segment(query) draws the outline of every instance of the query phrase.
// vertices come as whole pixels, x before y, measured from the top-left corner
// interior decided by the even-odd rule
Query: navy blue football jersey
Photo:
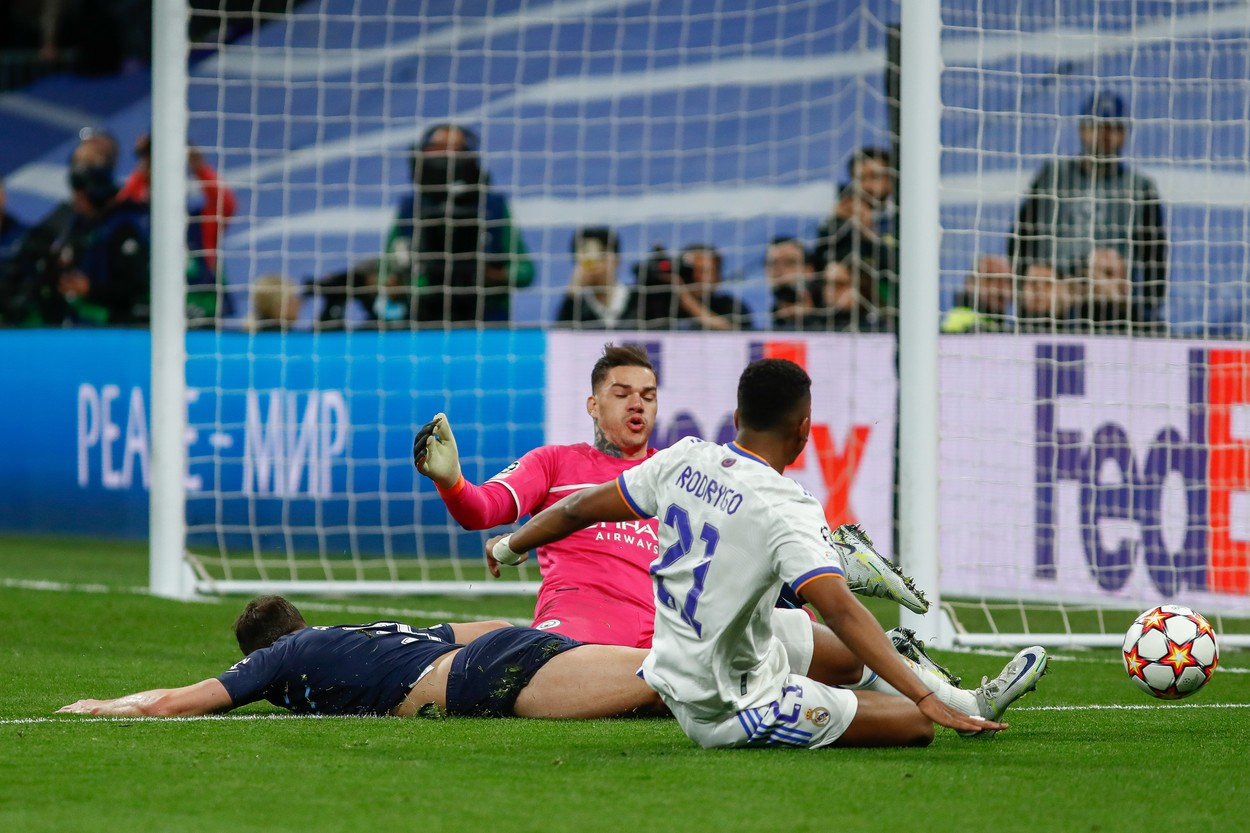
[[[281,637],[271,646],[255,651],[218,677],[236,707],[263,699],[296,713],[344,715],[385,715],[401,703],[426,668],[438,657],[461,646],[455,642],[451,626],[444,624],[422,629],[395,622],[375,622],[370,624],[309,627]]]

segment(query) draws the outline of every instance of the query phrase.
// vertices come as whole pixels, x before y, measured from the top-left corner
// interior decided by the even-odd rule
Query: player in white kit
[[[653,649],[639,672],[662,697],[689,736],[705,748],[775,744],[811,747],[924,745],[932,741],[935,722],[968,734],[1007,728],[999,719],[1009,703],[1033,688],[1047,666],[1042,648],[1022,650],[995,680],[970,693],[919,672],[898,655],[878,623],[846,587],[844,569],[818,501],[781,473],[805,447],[811,422],[810,379],[802,369],[787,360],[764,359],[746,368],[738,385],[737,439],[725,446],[685,439],[606,484],[580,492],[539,514],[517,532],[489,543],[496,557],[508,564],[528,550],[598,521],[654,516],[660,520],[660,557],[651,566],[657,602]],[[793,672],[785,647],[774,632],[772,609],[783,581],[815,608],[839,637],[883,681],[879,690],[850,691],[824,685]]]

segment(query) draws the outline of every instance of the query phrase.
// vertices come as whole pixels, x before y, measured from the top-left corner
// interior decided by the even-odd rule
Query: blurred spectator
[[[310,284],[304,294],[324,298],[319,317],[319,327],[345,326],[351,320],[370,322],[379,327],[393,327],[401,324],[408,325],[412,288],[401,284],[398,276],[391,273],[383,284],[380,277],[381,261],[375,257],[356,263],[347,270],[330,275]],[[353,315],[352,308],[359,309],[358,315]]]
[[[801,329],[801,320],[814,309],[810,286],[812,280],[813,268],[804,244],[795,237],[776,237],[768,246],[765,263],[765,272],[773,298],[772,315],[772,326],[779,330]]]
[[[86,127],[80,130],[78,143],[71,154],[69,162],[71,168],[93,166],[115,169],[118,155],[118,143],[110,132],[96,128]],[[29,239],[23,243],[23,247],[43,251],[64,232],[74,215],[72,195],[56,205],[38,221],[31,231]]]
[[[803,318],[799,329],[811,331],[861,332],[881,332],[888,329],[888,320],[871,300],[875,290],[876,276],[866,263],[853,259],[828,263],[819,279],[813,285],[813,300],[816,307]]]
[[[27,231],[27,227],[14,216],[6,212],[7,198],[3,180],[0,180],[0,277],[9,275],[9,267],[16,259],[21,240]],[[8,282],[6,277],[5,283],[7,287]]]
[[[270,274],[257,278],[251,285],[251,309],[244,323],[245,329],[251,332],[274,331],[286,331],[292,329],[299,319],[302,309],[302,299],[299,284],[279,274]]]
[[[568,287],[556,315],[556,324],[577,329],[639,329],[639,295],[631,287],[618,283],[619,255],[619,241],[614,231],[607,227],[588,227],[577,230],[572,240],[571,249],[575,263]]]
[[[953,308],[943,317],[941,328],[943,333],[997,332],[1005,329],[1007,317],[1010,310],[1014,283],[1009,261],[1001,255],[984,255],[979,258],[956,296]]]
[[[1094,249],[1114,250],[1123,262],[1131,291],[1125,303],[1094,303],[1082,312],[1097,316],[1116,316],[1115,320],[1140,332],[1161,328],[1162,303],[1166,295],[1167,246],[1162,203],[1153,181],[1128,166],[1120,156],[1128,134],[1127,107],[1122,98],[1110,92],[1092,95],[1083,108],[1079,131],[1083,155],[1046,162],[1033,181],[1027,198],[1020,208],[1016,229],[1008,244],[1008,255],[1019,260],[1018,270],[1034,263],[1048,263],[1064,274],[1085,274]],[[1094,318],[1099,323],[1112,323],[1112,318]]]
[[[72,200],[66,199],[55,206],[20,238],[10,258],[8,266],[0,275],[3,281],[4,322],[13,325],[38,326],[41,322],[38,312],[38,298],[41,287],[40,276],[46,273],[54,244],[65,235],[74,214]],[[98,145],[81,139],[70,156],[70,166],[106,164],[106,156]]]
[[[448,123],[432,127],[413,149],[411,169],[414,191],[401,200],[395,221],[387,239],[383,279],[394,273],[417,288],[413,314],[420,322],[508,322],[511,293],[515,289],[531,285],[535,271],[520,233],[514,228],[506,198],[490,189],[490,175],[481,167],[476,136],[465,128]]]
[[[70,169],[71,204],[75,212],[64,235],[53,243],[41,270],[40,315],[43,324],[136,324],[148,320],[149,277],[148,268],[148,211],[142,206],[114,200],[118,189],[112,167],[105,164],[77,165]]]
[[[230,314],[229,297],[220,291],[225,282],[220,263],[220,242],[236,209],[236,198],[231,189],[221,182],[215,170],[195,146],[188,146],[187,157],[188,167],[199,187],[188,196],[188,215],[187,238],[189,257],[187,271],[187,316],[190,321],[208,319]],[[145,133],[136,140],[134,150],[137,160],[136,165],[119,192],[118,199],[145,205],[150,205],[151,155],[151,136]]]
[[[675,285],[678,314],[678,328],[698,330],[753,330],[750,308],[745,303],[731,294],[720,290],[723,261],[718,249],[708,244],[697,243],[686,246],[681,253],[678,265],[678,281]]]
[[[1122,332],[1130,329],[1132,296],[1132,286],[1129,279],[1127,265],[1117,250],[1108,248],[1095,248],[1090,254],[1079,277],[1085,279],[1079,283],[1081,291],[1073,312],[1074,321],[1082,327],[1098,332]]]
[[[1029,264],[1018,281],[1015,296],[1016,321],[1020,330],[1024,332],[1063,332],[1070,330],[1070,313],[1083,294],[1082,281],[1060,278],[1051,264],[1043,262]]]
[[[120,146],[116,137],[107,129],[95,127],[84,127],[79,132],[80,143],[97,148],[103,155],[103,163],[111,167],[116,168],[120,153]]]
[[[30,270],[24,275],[26,297],[29,303],[24,316],[25,323],[51,325],[74,324],[126,324],[147,322],[149,297],[148,219],[145,207],[116,199],[118,189],[107,153],[98,142],[83,141],[75,151],[70,170],[70,215],[61,227],[31,230],[19,256]],[[56,233],[51,241],[35,234]]]
[[[830,262],[857,260],[876,275],[877,285],[869,295],[888,318],[893,316],[897,308],[898,261],[897,220],[894,208],[895,180],[891,153],[884,148],[864,147],[853,152],[847,166],[849,181],[840,188],[833,212],[818,228],[812,262],[817,273],[822,273]]]

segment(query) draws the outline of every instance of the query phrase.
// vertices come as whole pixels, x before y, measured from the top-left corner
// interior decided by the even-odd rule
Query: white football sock
[[[909,658],[900,656],[900,660],[907,665],[924,685],[936,694],[943,703],[964,714],[975,715],[979,714],[974,692],[954,687],[936,673],[921,667]],[[897,690],[865,665],[863,675],[858,683],[844,687],[855,690],[870,690],[893,695],[902,696]]]

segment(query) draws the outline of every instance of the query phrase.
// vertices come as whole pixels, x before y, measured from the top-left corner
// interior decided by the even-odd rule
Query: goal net
[[[1250,575],[1246,453],[1249,352],[1232,338],[1244,338],[1248,205],[1250,11],[1244,3],[1131,3],[1026,4],[951,1],[943,5],[942,266],[947,309],[941,346],[941,589],[970,641],[998,639],[1001,633],[1083,634],[1117,645],[1133,612],[1171,601],[1217,616],[1246,616]]]
[[[1244,336],[1250,145],[1250,10],[1245,2],[1026,4],[996,0],[943,2],[940,31],[940,187],[930,195],[905,168],[897,182],[900,2],[505,0],[484,4],[309,0],[282,14],[258,14],[242,38],[228,17],[211,17],[217,37],[191,48],[188,136],[235,192],[238,207],[220,244],[219,317],[191,322],[187,337],[186,558],[198,591],[532,592],[539,572],[526,565],[502,582],[487,577],[480,554],[486,533],[461,531],[410,459],[413,433],[440,410],[450,415],[467,479],[480,483],[541,443],[590,441],[589,368],[606,340],[645,344],[661,377],[657,448],[688,434],[725,439],[737,373],[752,357],[785,355],[806,365],[818,392],[811,445],[792,473],[825,505],[830,522],[861,521],[884,553],[896,554],[897,484],[916,472],[899,452],[898,328],[943,329],[939,340],[934,545],[897,555],[906,566],[933,561],[945,618],[927,635],[963,642],[1112,641],[1140,609],[1172,600],[1216,618],[1246,613],[1250,537],[1246,357],[1234,339]],[[459,125],[506,214],[494,210],[477,232],[499,246],[475,276],[506,275],[502,296],[471,295],[471,311],[448,325],[419,310],[412,247],[393,232],[407,202],[409,236],[422,226],[412,196],[425,162],[413,152],[441,125]],[[690,320],[631,327],[610,293],[594,296],[617,330],[558,321],[578,267],[572,243],[577,228],[610,226],[620,249],[617,283],[633,291],[653,286],[659,262],[694,280],[690,245],[716,248],[721,292],[737,300],[730,332],[692,331]],[[940,206],[941,242],[930,263],[899,277],[899,219],[928,199]],[[814,266],[799,282],[782,273],[780,237],[800,240]],[[939,303],[900,319],[899,296],[935,280]],[[1082,163],[1082,134],[1103,145]],[[796,285],[812,316],[792,312]]]
[[[819,3],[628,3],[615,0],[457,4],[324,1],[265,18],[244,38],[229,40],[230,20],[219,20],[220,42],[197,45],[188,85],[190,141],[218,164],[239,205],[221,245],[226,317],[188,332],[187,549],[201,590],[250,590],[255,586],[407,593],[415,588],[532,591],[537,569],[523,566],[513,584],[488,579],[480,556],[485,533],[461,531],[410,459],[413,433],[440,410],[452,419],[467,479],[480,483],[544,441],[587,442],[594,436],[585,409],[591,365],[606,341],[647,342],[669,385],[654,440],[724,429],[737,371],[766,347],[772,297],[764,273],[769,241],[778,236],[811,240],[830,207],[851,150],[891,145],[883,66],[890,8]],[[448,122],[466,129],[493,191],[504,197],[534,278],[514,269],[509,327],[483,315],[445,327],[414,311],[403,287],[386,287],[399,268],[390,232],[414,189],[414,147]],[[655,280],[660,246],[679,275],[682,249],[695,243],[716,247],[723,289],[743,303],[742,333],[700,333],[672,343],[662,322],[645,331],[558,332],[554,325],[576,263],[569,248],[576,228],[610,226],[619,242],[619,283],[630,286]],[[887,378],[875,395],[886,407],[871,453],[877,494],[868,513],[888,546],[891,518],[893,380]],[[696,357],[719,357],[724,373],[706,381],[716,404],[695,395]],[[891,373],[891,339],[878,334],[871,360],[883,376]],[[842,359],[812,358],[835,378],[857,360],[841,347]],[[286,324],[276,301],[293,283],[298,311]],[[843,453],[850,426],[830,429],[827,454]],[[814,455],[806,471],[824,493]]]

